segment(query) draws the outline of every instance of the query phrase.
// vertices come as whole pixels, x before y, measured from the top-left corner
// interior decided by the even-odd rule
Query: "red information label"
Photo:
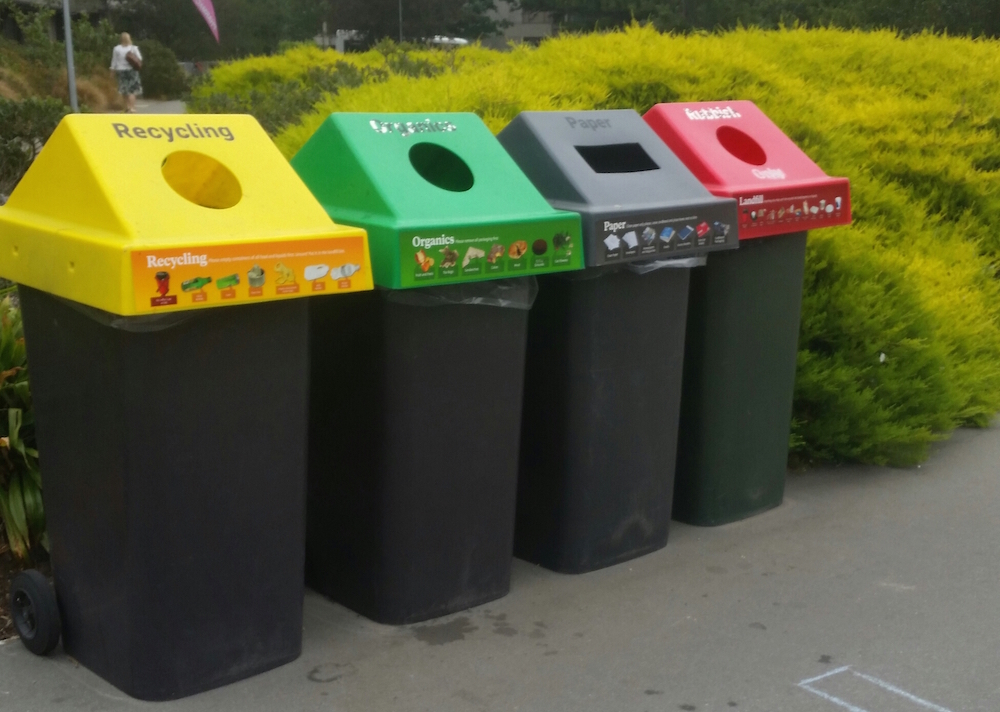
[[[151,298],[150,302],[152,307],[172,306],[177,304],[177,296],[173,295],[168,296],[158,297]]]

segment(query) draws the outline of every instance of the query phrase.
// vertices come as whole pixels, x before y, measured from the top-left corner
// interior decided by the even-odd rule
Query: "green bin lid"
[[[432,286],[580,269],[584,264],[579,214],[553,209],[518,167],[478,116],[471,113],[413,114],[332,113],[291,161],[293,167],[330,216],[345,224],[363,227],[368,231],[375,283],[390,288]]]

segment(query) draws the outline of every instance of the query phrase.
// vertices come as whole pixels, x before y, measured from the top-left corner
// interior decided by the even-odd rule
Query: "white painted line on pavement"
[[[843,666],[819,676],[800,681],[797,685],[801,686],[805,686],[826,678],[842,673],[850,669],[850,666]]]
[[[821,691],[800,683],[799,687],[812,693],[832,703],[840,706],[852,712],[867,712],[866,710],[851,704],[839,698],[833,696],[825,692]]]
[[[952,712],[951,710],[918,697],[880,679],[856,671],[852,671],[854,675],[874,684],[888,691],[903,697],[915,703],[935,712]]]
[[[851,712],[866,712],[868,711],[847,701],[810,686],[814,683],[848,671],[855,676],[934,712],[952,712],[951,710],[919,697],[881,679],[854,670],[849,666],[844,666],[818,676],[800,681],[797,686]]]

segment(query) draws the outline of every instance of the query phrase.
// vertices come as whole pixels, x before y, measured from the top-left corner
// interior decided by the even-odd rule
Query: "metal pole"
[[[74,54],[73,47],[72,38],[71,17],[70,13],[69,0],[63,0],[63,8],[65,40],[70,104],[73,112],[78,114],[79,110],[75,74]]]
[[[402,0],[399,0],[399,41],[401,45],[403,41],[403,7]]]

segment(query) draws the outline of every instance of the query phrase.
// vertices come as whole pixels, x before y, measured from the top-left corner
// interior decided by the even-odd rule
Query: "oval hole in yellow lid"
[[[207,155],[191,151],[179,151],[170,154],[164,160],[162,166],[163,177],[173,190],[182,197],[200,206],[215,209],[224,209],[234,207],[242,198],[242,189],[236,176],[225,166],[217,160]]]

